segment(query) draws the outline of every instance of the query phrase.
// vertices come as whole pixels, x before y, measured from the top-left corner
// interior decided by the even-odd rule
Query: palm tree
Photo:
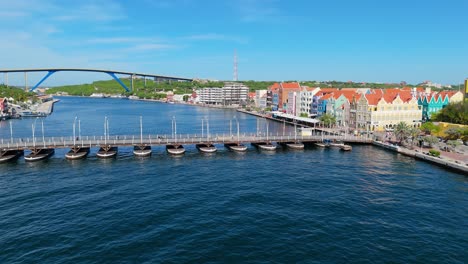
[[[419,128],[413,127],[409,127],[408,135],[410,136],[411,140],[411,147],[413,147],[415,142],[417,141],[419,134],[420,136],[421,130]]]
[[[400,144],[405,140],[406,140],[409,135],[409,131],[410,127],[404,122],[399,122],[401,123],[398,123],[395,129],[395,135],[398,140]]]

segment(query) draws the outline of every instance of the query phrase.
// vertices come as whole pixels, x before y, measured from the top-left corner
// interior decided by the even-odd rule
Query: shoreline
[[[468,165],[463,163],[462,161],[450,159],[443,157],[436,157],[428,155],[427,152],[420,152],[417,150],[411,150],[403,147],[390,144],[379,141],[372,141],[372,145],[380,147],[390,151],[398,153],[406,156],[415,158],[415,159],[424,161],[452,170],[463,173],[466,176],[468,176]]]

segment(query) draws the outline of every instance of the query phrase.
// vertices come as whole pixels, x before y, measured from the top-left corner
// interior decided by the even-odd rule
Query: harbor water
[[[263,152],[251,147],[244,153],[230,152],[219,145],[216,154],[200,154],[194,146],[186,146],[187,152],[182,158],[168,156],[163,147],[154,147],[152,157],[134,158],[131,148],[120,148],[117,159],[104,160],[96,158],[96,149],[92,149],[88,159],[70,161],[63,158],[68,149],[57,149],[55,155],[46,161],[27,163],[21,158],[15,163],[0,164],[0,263],[204,263],[208,262],[253,263],[466,263],[468,259],[468,177],[442,168],[369,145],[354,145],[351,152],[307,146],[305,150],[293,151],[279,148],[276,152]],[[13,136],[17,138],[30,138],[35,127],[35,137],[42,137],[42,123],[45,137],[73,136],[73,123],[80,124],[80,136],[104,135],[104,118],[109,118],[109,134],[114,135],[140,135],[140,115],[143,119],[143,134],[161,135],[174,133],[174,122],[178,134],[236,134],[238,121],[240,133],[265,133],[267,128],[273,134],[294,134],[294,128],[263,120],[231,110],[206,108],[184,105],[116,99],[62,97],[54,107],[54,113],[46,118],[12,120]],[[7,140],[11,137],[9,123],[1,121],[0,138]]]

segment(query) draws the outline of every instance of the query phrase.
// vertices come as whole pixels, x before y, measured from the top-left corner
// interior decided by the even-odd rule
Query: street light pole
[[[203,139],[204,135],[204,118],[202,118],[202,129],[201,136]]]
[[[78,119],[78,138],[81,139],[81,132],[80,119]]]
[[[76,115],[73,123],[73,144],[76,145],[76,132],[75,134],[76,128],[75,130],[77,117]]]
[[[107,116],[105,116],[104,129],[104,133],[105,145],[107,145]]]
[[[10,119],[9,123],[10,127],[10,133],[11,143],[13,143],[13,133],[12,122]]]
[[[173,137],[176,138],[177,136],[177,130],[176,119],[174,115],[172,118],[172,127]]]
[[[32,125],[32,129],[33,143],[33,147],[35,147],[35,122],[33,122]]]
[[[207,138],[211,137],[210,136],[209,127],[209,121],[207,117],[206,121],[207,129]]]
[[[239,122],[236,116],[235,115],[235,119],[237,124],[237,133],[238,145],[240,141],[240,133],[239,126]]]
[[[45,146],[45,141],[44,130],[43,119],[41,119],[42,134],[43,142]]]

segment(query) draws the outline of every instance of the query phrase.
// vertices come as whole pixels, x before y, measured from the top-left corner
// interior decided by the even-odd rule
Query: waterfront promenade
[[[447,155],[447,153],[443,153],[440,157],[435,157],[428,154],[428,149],[415,149],[410,149],[400,146],[395,145],[380,141],[373,141],[373,145],[381,147],[401,154],[406,156],[413,157],[417,159],[432,163],[451,169],[456,170],[465,174],[468,175],[468,156],[464,155]]]

